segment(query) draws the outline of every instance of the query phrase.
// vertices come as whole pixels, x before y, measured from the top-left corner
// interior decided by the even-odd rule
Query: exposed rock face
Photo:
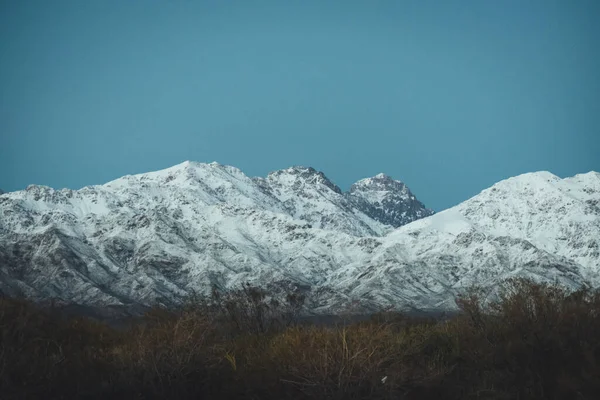
[[[475,283],[493,289],[507,277],[524,276],[561,283],[574,289],[586,281],[600,287],[600,173],[590,173],[562,179],[545,172],[521,175],[501,182],[457,206],[434,215],[422,205],[402,183],[382,175],[359,181],[346,194],[313,168],[296,167],[274,172],[265,178],[249,178],[235,167],[187,162],[165,170],[121,178],[103,185],[72,190],[35,186],[0,196],[0,291],[10,295],[23,295],[40,300],[56,297],[69,302],[95,306],[161,303],[172,306],[193,290],[207,294],[213,284],[228,289],[247,281],[278,291],[295,287],[308,293],[307,306],[315,313],[335,313],[353,303],[357,313],[392,305],[400,308],[453,309],[455,293]]]
[[[345,193],[322,173],[310,167],[292,167],[270,173],[267,178],[254,178],[255,182],[267,193],[274,196],[281,201],[288,213],[295,218],[307,221],[314,227],[336,230],[359,236],[381,236],[402,225],[433,214],[433,211],[426,209],[403,183],[382,174],[372,178],[364,179],[352,185],[350,191]]]
[[[390,177],[384,174],[379,174],[374,177],[361,180],[352,185],[350,191],[347,196],[351,202],[357,206],[357,208],[370,217],[384,224],[392,226],[396,228],[422,218],[433,215],[433,211],[428,209],[415,197],[404,183],[394,180]]]

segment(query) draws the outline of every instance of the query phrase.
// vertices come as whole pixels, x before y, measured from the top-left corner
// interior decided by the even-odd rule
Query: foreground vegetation
[[[139,323],[121,330],[86,318],[60,318],[56,311],[39,308],[25,301],[0,298],[0,399],[104,398],[145,399],[163,398],[300,399],[304,398],[357,399],[597,399],[600,392],[600,293],[586,289],[569,294],[559,288],[520,280],[510,282],[499,302],[483,306],[475,290],[457,299],[462,312],[449,320],[412,319],[397,313],[380,313],[369,320],[348,325],[326,326],[301,325],[295,322],[302,303],[302,296],[290,295],[284,305],[270,300],[261,290],[246,287],[232,294],[215,296],[212,303],[194,302],[177,311],[153,310]]]

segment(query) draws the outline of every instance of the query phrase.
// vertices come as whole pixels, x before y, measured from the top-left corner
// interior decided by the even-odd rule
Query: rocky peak
[[[341,189],[327,178],[324,173],[311,167],[298,166],[294,166],[289,168],[276,171],[269,173],[267,179],[270,181],[277,180],[287,182],[298,185],[303,184],[322,185],[327,187],[338,194],[342,194]]]
[[[347,196],[361,211],[370,217],[382,223],[396,227],[404,225],[413,221],[433,214],[432,210],[426,209],[424,205],[417,199],[403,182],[394,179],[387,175],[381,173],[373,177],[362,179],[351,186]]]
[[[371,178],[366,178],[358,181],[352,185],[349,192],[354,193],[362,191],[391,191],[407,193],[408,189],[404,183],[400,181],[395,180],[391,177],[385,174],[381,173]]]

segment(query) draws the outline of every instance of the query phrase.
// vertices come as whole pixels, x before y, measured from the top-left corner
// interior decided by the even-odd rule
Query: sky
[[[32,183],[71,189],[108,182],[124,175],[158,170],[189,160],[234,165],[250,176],[265,176],[268,172],[294,165],[313,166],[345,190],[357,180],[383,172],[406,183],[425,205],[437,211],[456,205],[498,181],[522,173],[546,170],[563,177],[600,169],[600,11],[600,0],[526,0],[304,1],[80,0],[0,0],[0,188],[6,191],[20,190]]]

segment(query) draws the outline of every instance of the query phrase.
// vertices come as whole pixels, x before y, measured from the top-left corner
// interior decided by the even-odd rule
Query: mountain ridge
[[[314,313],[336,313],[353,304],[357,313],[389,306],[414,309],[452,309],[455,293],[475,283],[494,290],[503,279],[514,276],[527,276],[542,280],[556,280],[570,288],[585,284],[600,285],[598,248],[600,244],[600,174],[593,172],[562,179],[546,172],[524,174],[499,182],[455,207],[431,215],[403,183],[382,174],[359,180],[345,193],[322,173],[309,167],[292,167],[271,173],[264,178],[250,178],[234,166],[185,162],[163,170],[121,177],[102,185],[84,187],[80,190],[60,189],[31,185],[25,190],[3,194],[0,198],[0,292],[40,299],[55,297],[79,304],[98,305],[151,304],[178,304],[191,290],[207,294],[212,286],[232,288],[246,281],[259,285],[269,285],[273,291],[304,290],[308,295],[307,308]],[[414,220],[403,224],[408,213]]]

